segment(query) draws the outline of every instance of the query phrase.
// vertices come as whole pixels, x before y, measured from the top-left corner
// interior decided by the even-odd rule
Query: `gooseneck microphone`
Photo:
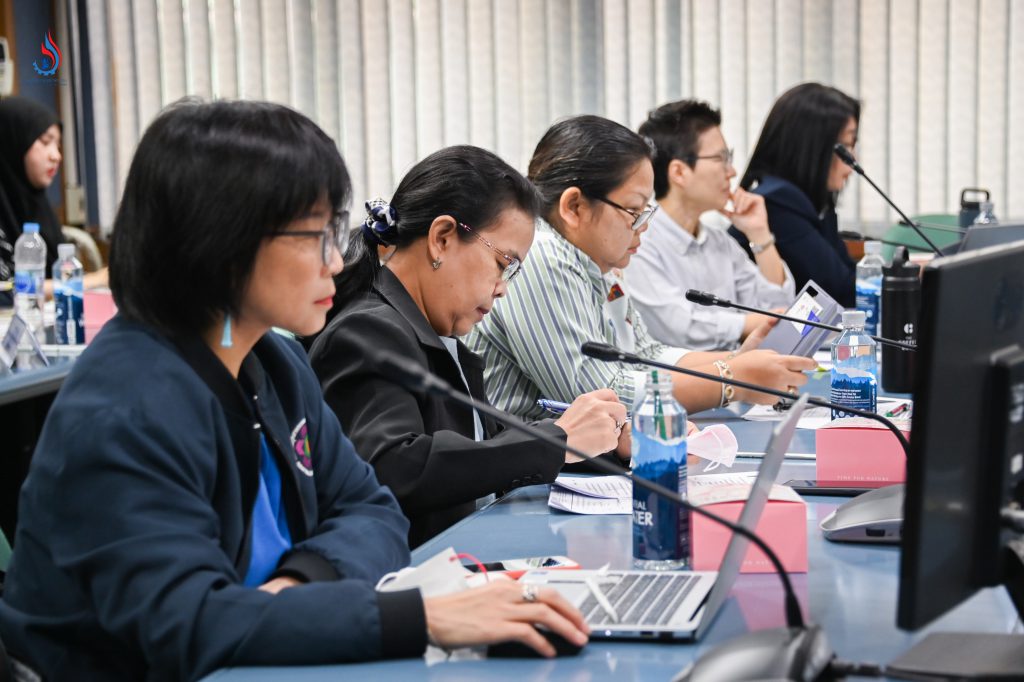
[[[785,613],[788,627],[801,629],[805,627],[802,611],[788,575],[774,551],[755,533],[742,526],[695,505],[676,493],[656,483],[632,475],[631,471],[614,465],[574,448],[557,438],[522,422],[517,418],[459,391],[412,360],[387,351],[381,351],[377,356],[377,371],[383,377],[400,384],[417,393],[439,395],[444,399],[476,410],[493,418],[509,428],[522,432],[546,444],[568,452],[588,461],[596,468],[608,474],[626,476],[638,485],[666,499],[727,528],[752,542],[768,557],[780,579],[785,593]]]
[[[581,351],[584,355],[603,361],[639,364],[742,388],[779,397],[789,401],[794,400],[794,395],[771,388],[673,365],[642,357],[622,350],[608,344],[595,342],[585,342],[581,347]],[[909,444],[901,431],[894,423],[878,414],[830,402],[814,396],[808,396],[808,402],[814,405],[830,408],[874,420],[882,424],[895,434],[902,446],[905,453],[909,454]]]
[[[685,294],[685,299],[703,306],[713,306],[743,310],[797,323],[841,333],[843,330],[839,327],[812,320],[808,320],[771,311],[748,306],[717,297],[711,293],[690,289]],[[903,342],[873,335],[867,335],[875,341],[884,345],[894,346],[906,351],[916,351],[916,346]]]
[[[869,522],[895,524],[901,528],[904,486],[900,484],[894,484],[872,490],[862,494],[841,505],[822,521],[820,525],[827,539],[839,542],[863,542],[889,544],[899,543],[899,532],[878,534],[877,529],[869,527]],[[582,354],[604,361],[640,364],[778,396],[791,401],[793,396],[770,388],[667,364],[628,353],[604,343],[586,342],[581,347]],[[886,426],[897,438],[903,448],[905,456],[909,456],[909,444],[904,435],[893,422],[875,413],[847,407],[807,395],[808,403],[839,410],[874,420]],[[837,520],[856,517],[864,529],[856,533],[845,532]]]
[[[906,225],[910,226],[927,244],[937,256],[942,256],[941,250],[928,237],[919,226],[904,213],[872,179],[866,174],[853,155],[842,143],[835,143],[833,149],[838,158],[849,166],[869,183],[872,187],[899,215]]]

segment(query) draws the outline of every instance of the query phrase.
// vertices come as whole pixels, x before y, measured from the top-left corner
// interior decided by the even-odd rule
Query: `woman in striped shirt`
[[[552,125],[537,146],[529,167],[529,177],[542,194],[541,216],[530,259],[519,278],[515,295],[498,301],[487,318],[473,329],[466,343],[484,358],[487,393],[494,405],[525,418],[535,418],[542,413],[536,402],[541,397],[565,401],[598,388],[611,387],[625,405],[631,405],[644,377],[641,367],[618,363],[607,363],[584,356],[579,347],[586,341],[605,342],[642,356],[794,393],[808,378],[801,372],[815,368],[813,360],[756,349],[769,326],[754,331],[737,353],[689,351],[654,341],[633,304],[620,272],[629,262],[654,211],[651,148],[645,140],[622,125],[597,116],[577,116]],[[737,400],[764,403],[774,402],[776,398],[678,374],[673,377],[674,395],[691,413]]]

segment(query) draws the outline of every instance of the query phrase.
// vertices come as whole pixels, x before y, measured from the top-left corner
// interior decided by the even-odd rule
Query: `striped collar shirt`
[[[468,336],[465,343],[485,360],[485,384],[489,400],[497,407],[531,421],[549,416],[535,403],[540,397],[571,403],[579,394],[610,387],[629,408],[646,375],[642,367],[623,363],[608,363],[583,356],[579,347],[586,341],[604,342],[661,361],[675,363],[687,350],[658,343],[651,337],[617,274],[602,274],[594,261],[543,221],[538,221],[535,239],[523,269],[506,296],[498,300],[489,314]]]

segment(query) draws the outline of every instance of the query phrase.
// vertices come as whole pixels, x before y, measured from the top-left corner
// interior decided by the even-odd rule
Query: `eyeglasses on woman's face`
[[[325,266],[329,266],[331,262],[332,249],[336,249],[340,255],[344,256],[348,246],[350,237],[349,220],[349,213],[344,210],[333,215],[322,230],[279,230],[270,232],[270,236],[317,237],[321,239],[320,246],[322,261]]]
[[[634,219],[630,226],[633,231],[637,231],[647,223],[658,210],[658,204],[654,203],[648,203],[645,208],[638,212],[625,207],[605,197],[598,197],[598,200],[624,212],[630,215]]]
[[[475,230],[469,226],[461,222],[457,222],[458,226],[471,234],[493,251],[502,259],[503,264],[501,274],[501,278],[506,284],[511,282],[520,272],[522,264],[519,259],[504,252],[497,248],[488,240],[482,236]]]

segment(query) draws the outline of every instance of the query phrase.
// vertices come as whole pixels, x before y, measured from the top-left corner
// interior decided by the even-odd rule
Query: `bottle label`
[[[16,270],[15,275],[15,293],[22,294],[40,294],[43,290],[43,285],[44,277],[42,271],[36,270]]]
[[[690,555],[689,514],[683,507],[634,484],[633,489],[633,558],[646,561],[688,561]],[[686,495],[686,437],[667,440],[651,437],[634,429],[632,434],[635,456],[633,477],[643,478],[659,484],[674,492]]]
[[[878,324],[880,319],[880,305],[882,278],[878,277],[869,278],[856,280],[856,309],[865,312],[865,333],[869,335],[877,335]]]
[[[852,408],[871,412],[875,412],[877,405],[877,384],[875,376],[868,372],[854,368],[842,368],[834,367],[832,373],[830,397],[831,402]],[[853,416],[852,414],[833,408],[831,412],[832,419]]]
[[[85,342],[84,335],[83,314],[84,316],[83,283],[81,277],[64,280],[55,280],[54,286],[55,320],[54,331],[57,344],[81,344]]]

